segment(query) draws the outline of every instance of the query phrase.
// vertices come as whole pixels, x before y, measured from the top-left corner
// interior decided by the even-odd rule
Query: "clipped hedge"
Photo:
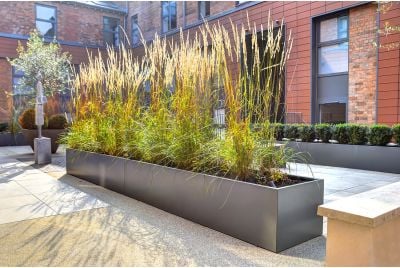
[[[283,124],[278,123],[270,125],[275,127],[275,138],[280,141],[282,137],[291,140],[300,139],[304,142],[312,142],[316,139],[318,139],[325,143],[329,143],[331,139],[335,140],[339,143],[342,144],[363,145],[368,143],[371,145],[384,146],[391,142],[392,138],[400,147],[400,124],[394,125],[392,128],[386,125],[377,124],[370,126],[359,124],[349,123],[345,123],[333,125],[325,123],[312,125],[308,124]]]
[[[320,140],[325,143],[328,143],[329,141],[332,137],[332,127],[330,124],[322,123],[320,124],[316,124],[315,127],[316,137]]]
[[[57,115],[52,115],[48,120],[48,128],[51,129],[63,129],[67,127],[67,121],[66,117],[62,114],[55,114]]]
[[[392,129],[393,133],[393,137],[395,141],[399,146],[400,144],[400,124],[397,124],[393,126]]]
[[[298,132],[297,130],[299,138],[304,142],[313,142],[315,139],[315,129],[313,125],[303,124],[297,126]]]
[[[271,124],[271,126],[274,130],[274,136],[276,140],[281,141],[284,137],[284,133],[285,125],[281,123],[273,123],[275,124]]]
[[[299,125],[297,124],[286,124],[284,127],[284,137],[291,140],[294,140],[299,138],[299,128],[298,130]]]
[[[0,132],[3,132],[7,130],[8,128],[8,123],[0,123]]]
[[[333,127],[333,136],[332,134],[333,139],[337,140],[340,144],[345,144],[349,143],[349,138],[348,125],[346,124],[338,124]]]
[[[354,145],[362,145],[367,143],[368,139],[368,126],[356,124],[347,124],[349,138],[349,142],[347,143]]]
[[[374,125],[369,128],[368,139],[370,145],[376,145],[383,146],[387,144],[391,141],[392,135],[392,129],[389,127],[385,125]]]

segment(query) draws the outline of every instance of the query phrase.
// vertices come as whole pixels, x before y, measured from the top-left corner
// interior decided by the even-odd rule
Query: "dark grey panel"
[[[298,185],[298,187],[286,187],[279,190],[278,195],[278,213],[277,231],[279,239],[277,242],[277,251],[281,251],[290,247],[321,235],[323,224],[323,217],[315,216],[317,213],[317,206],[323,203],[324,181],[319,179],[316,184],[315,181]],[[302,236],[297,235],[301,232]]]
[[[109,189],[122,193],[124,189],[124,164],[126,160],[121,158],[99,154],[86,152],[82,152],[74,150],[67,150],[66,155],[66,166],[68,174],[81,178]]]
[[[288,146],[299,152],[305,152],[311,154],[307,162],[310,164],[314,164],[349,168],[394,173],[400,174],[400,147],[378,146],[359,145],[337,144],[319,143],[297,142],[288,142]]]
[[[332,103],[337,102],[346,103],[348,98],[348,74],[344,75],[338,75],[332,76],[320,77],[316,80],[318,81],[317,86],[318,91],[317,98],[318,104],[327,103]]]

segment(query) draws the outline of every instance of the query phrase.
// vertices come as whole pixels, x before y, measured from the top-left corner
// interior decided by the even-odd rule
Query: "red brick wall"
[[[356,123],[366,123],[370,124],[375,123],[376,117],[376,99],[377,59],[377,50],[375,45],[377,37],[377,27],[376,23],[377,5],[370,4],[351,9],[349,13],[349,76],[348,121]]]
[[[8,122],[10,118],[10,114],[12,102],[9,94],[11,93],[12,83],[11,77],[12,73],[12,70],[10,65],[7,61],[6,59],[1,59],[0,57],[0,123],[3,122]],[[4,78],[8,77],[11,79],[6,79]]]
[[[131,16],[138,13],[138,23],[145,40],[152,40],[156,32],[160,34],[161,32],[161,1],[133,1],[128,3],[129,16],[128,31],[130,37],[130,24]],[[199,22],[198,11],[198,1],[186,1],[186,26],[198,22]],[[214,15],[233,8],[235,5],[235,1],[211,1],[210,14]],[[184,3],[178,0],[177,5],[177,28],[184,27]]]
[[[103,16],[120,18],[121,24],[123,23],[123,16],[119,14],[101,11],[102,10],[85,7],[80,4],[71,4],[59,2],[35,2],[31,1],[25,2],[16,2],[2,1],[0,11],[0,32],[21,35],[28,35],[35,27],[35,3],[41,3],[49,6],[53,6],[57,8],[57,39],[65,41],[69,41],[78,42],[83,45],[90,45],[103,46]]]
[[[380,6],[380,28],[382,32],[380,35],[380,42],[378,66],[378,122],[388,124],[400,123],[400,61],[400,2],[391,2]],[[385,33],[385,25],[397,27],[397,29]]]
[[[230,14],[219,18],[209,23],[219,23],[229,29],[231,26],[231,21],[235,24],[240,25],[242,24],[247,25],[247,17],[249,18],[251,25],[255,24],[258,29],[261,24],[266,24],[268,20],[268,15],[270,11],[273,20],[280,20],[284,18],[286,25],[287,33],[291,31],[293,39],[293,49],[287,66],[286,87],[286,112],[298,114],[300,121],[311,123],[311,43],[312,17],[335,11],[337,10],[361,3],[359,2],[333,1],[318,1],[320,2],[302,1],[297,2],[291,1],[272,1],[270,2],[262,2],[253,6]],[[142,55],[144,49],[140,48],[134,50],[136,55]],[[237,70],[238,64],[233,62],[229,67],[233,70]],[[189,30],[193,34],[195,29]]]

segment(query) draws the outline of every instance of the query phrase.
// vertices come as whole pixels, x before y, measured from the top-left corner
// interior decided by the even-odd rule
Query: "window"
[[[331,74],[348,72],[348,16],[342,16],[324,20],[320,22],[319,31],[318,54],[318,75],[327,75]]]
[[[36,5],[36,27],[39,32],[43,37],[52,39],[56,37],[56,8],[54,7],[40,5]]]
[[[140,44],[140,36],[138,22],[138,15],[136,14],[131,17],[131,32],[132,42],[132,46],[136,46]]]
[[[198,4],[199,16],[199,20],[203,20],[202,19],[207,17],[210,16],[210,6],[211,2],[209,1],[199,1]]]
[[[177,15],[176,8],[176,1],[163,1],[162,4],[162,32],[167,32],[176,28],[177,26],[177,18],[176,13]]]
[[[120,41],[119,34],[119,30],[120,20],[116,18],[107,17],[103,17],[103,27],[104,43],[107,45],[114,46],[118,46]]]

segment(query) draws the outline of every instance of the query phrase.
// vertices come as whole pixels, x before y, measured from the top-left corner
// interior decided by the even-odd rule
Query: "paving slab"
[[[50,165],[38,166],[34,164],[32,150],[26,147],[0,148],[0,266],[320,266],[324,266],[326,237],[324,235],[277,254],[262,249],[145,204],[75,177],[65,174],[65,150],[61,147]],[[322,166],[289,163],[290,173],[298,175],[312,175],[325,180],[325,202],[329,202],[395,182],[400,181],[400,175]],[[326,234],[326,219],[323,220],[324,234]]]

